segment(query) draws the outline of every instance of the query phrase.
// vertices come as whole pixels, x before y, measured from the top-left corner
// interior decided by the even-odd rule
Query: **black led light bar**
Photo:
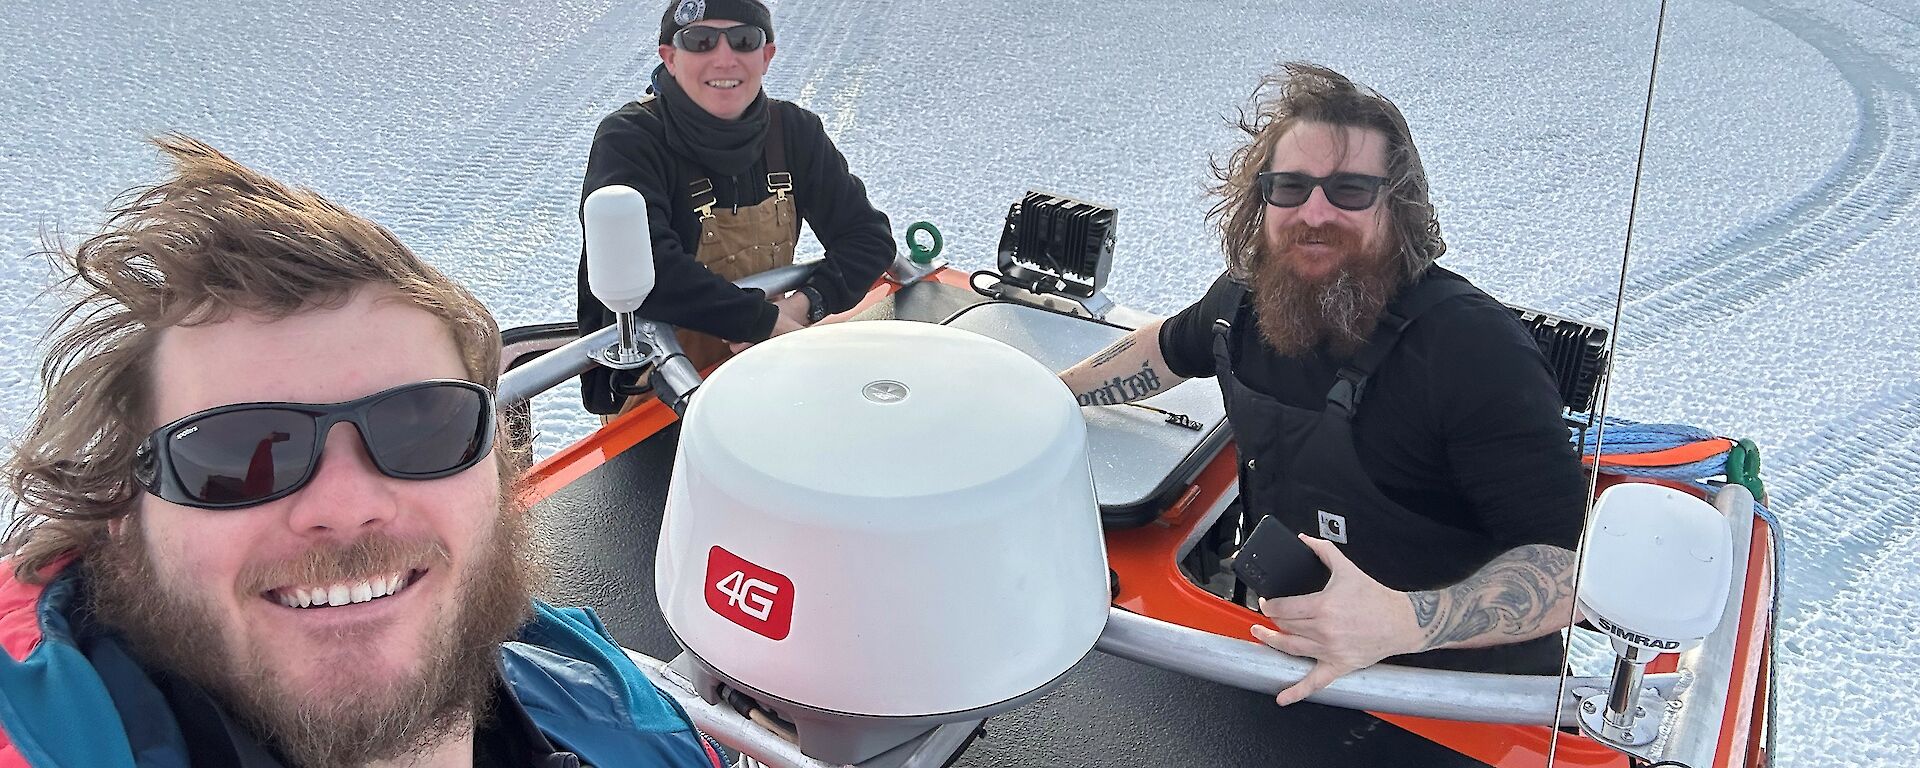
[[[1600,381],[1608,364],[1607,341],[1610,332],[1604,327],[1529,309],[1509,307],[1515,312],[1547,359],[1566,409],[1576,413],[1590,413],[1596,401]]]
[[[1004,280],[1034,293],[1048,293],[1084,299],[1092,297],[1105,283],[1111,266],[1115,236],[1116,209],[1057,195],[1030,191],[1021,200],[1011,206],[999,246],[998,267]]]

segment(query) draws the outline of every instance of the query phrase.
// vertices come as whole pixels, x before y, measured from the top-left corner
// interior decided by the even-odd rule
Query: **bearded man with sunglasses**
[[[484,307],[378,227],[309,192],[284,186],[189,138],[158,139],[176,173],[113,212],[104,232],[57,256],[82,296],[60,316],[71,324],[52,341],[40,409],[5,467],[14,502],[0,580],[0,766],[558,766],[578,764],[719,767],[721,759],[671,700],[654,689],[587,610],[554,608],[529,597],[537,570],[528,548],[528,520],[493,401],[500,351],[497,326]]]
[[[855,306],[895,256],[888,218],[876,208],[815,114],[792,103],[768,98],[760,86],[775,52],[771,12],[758,0],[671,0],[661,22],[658,51],[663,63],[652,73],[652,94],[603,118],[594,137],[581,198],[606,185],[626,185],[640,192],[648,204],[657,284],[638,313],[683,328],[679,338],[690,359],[701,369],[724,358],[729,350],[798,329]],[[771,297],[735,286],[732,281],[791,263],[803,219],[826,250],[808,284],[789,295]],[[597,369],[582,376],[582,397],[589,412],[614,414],[634,391],[633,375]],[[579,327],[583,334],[613,323],[613,314],[590,293],[583,253],[578,282]]]
[[[1270,514],[1298,532],[1332,574],[1321,592],[1262,601],[1262,610],[1281,631],[1253,626],[1253,636],[1282,651],[1318,660],[1307,677],[1277,697],[1282,705],[1299,701],[1344,674],[1380,661],[1474,671],[1556,675],[1563,665],[1560,631],[1570,618],[1575,549],[1582,524],[1585,482],[1561,419],[1560,397],[1543,356],[1508,308],[1434,262],[1445,250],[1422,166],[1403,115],[1389,100],[1324,67],[1297,63],[1263,81],[1239,126],[1251,139],[1215,170],[1219,201],[1212,210],[1230,267],[1199,302],[1163,322],[1151,323],[1061,375],[1084,405],[1102,405],[1135,394],[1108,385],[1113,377],[1152,373],[1146,397],[1194,376],[1218,377],[1239,452],[1243,531]]]

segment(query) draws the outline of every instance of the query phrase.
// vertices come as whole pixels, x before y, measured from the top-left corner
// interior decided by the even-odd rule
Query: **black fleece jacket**
[[[761,341],[769,337],[778,312],[759,290],[741,290],[697,262],[694,255],[702,228],[687,191],[689,183],[703,174],[712,180],[718,207],[752,206],[768,198],[764,157],[738,177],[718,176],[672,155],[666,140],[665,127],[654,112],[658,103],[632,102],[602,119],[592,144],[580,200],[605,185],[620,184],[635,188],[648,202],[657,285],[637,313],[644,317],[734,341]],[[894,258],[895,248],[887,216],[870,204],[863,182],[851,172],[817,115],[790,102],[769,100],[769,108],[778,111],[799,214],[825,248],[825,258],[808,283],[821,294],[830,313],[853,308]],[[582,335],[613,323],[613,314],[590,293],[583,251],[578,277],[578,319]],[[582,377],[583,398],[589,411],[610,413],[616,400],[609,389],[609,371],[598,368]]]

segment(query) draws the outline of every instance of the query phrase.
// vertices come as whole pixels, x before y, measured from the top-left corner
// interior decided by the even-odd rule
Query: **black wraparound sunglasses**
[[[1388,180],[1383,177],[1354,173],[1337,173],[1322,178],[1294,172],[1268,172],[1257,173],[1257,180],[1263,199],[1270,205],[1285,208],[1299,207],[1307,201],[1315,187],[1323,189],[1328,202],[1340,209],[1350,211],[1363,211],[1374,205],[1380,189]]]
[[[342,421],[353,423],[375,467],[384,475],[398,479],[429,480],[453,475],[474,466],[491,451],[496,426],[493,395],[484,386],[463,380],[439,379],[402,385],[347,402],[328,404],[270,402],[230,404],[194,413],[152,431],[136,450],[134,477],[149,493],[172,503],[206,509],[238,509],[277,500],[302,489],[316,473],[330,428]]]
[[[764,29],[751,25],[738,25],[733,27],[692,26],[684,27],[676,32],[672,38],[675,48],[692,53],[703,53],[716,49],[723,37],[735,52],[751,52],[759,49],[767,42]]]

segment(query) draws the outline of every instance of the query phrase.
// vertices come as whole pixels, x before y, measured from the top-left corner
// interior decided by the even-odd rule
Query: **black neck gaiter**
[[[764,91],[760,92],[738,119],[724,120],[713,116],[692,100],[661,64],[653,73],[652,88],[661,97],[659,115],[665,127],[666,140],[670,149],[717,175],[732,177],[744,173],[761,157],[768,121],[769,105]]]

